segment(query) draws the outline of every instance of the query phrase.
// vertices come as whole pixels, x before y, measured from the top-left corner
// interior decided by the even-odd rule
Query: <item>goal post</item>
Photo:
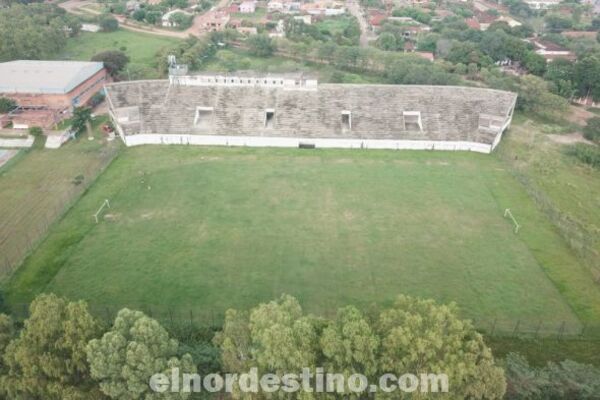
[[[105,199],[100,207],[97,211],[93,216],[96,224],[100,223],[99,222],[99,218],[98,218],[100,214],[103,210],[106,206],[106,208],[110,208],[110,203],[108,199]]]
[[[514,226],[514,233],[517,234],[518,234],[519,231],[521,226],[520,225],[514,216],[509,208],[506,208],[504,212],[504,216],[505,218],[509,218],[512,222]]]

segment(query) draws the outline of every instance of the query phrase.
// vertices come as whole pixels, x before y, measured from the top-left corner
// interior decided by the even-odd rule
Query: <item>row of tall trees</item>
[[[18,59],[42,59],[54,57],[66,44],[67,38],[80,32],[81,25],[78,19],[55,5],[45,4],[32,4],[26,5],[15,3],[8,7],[0,8],[0,62]]]
[[[347,378],[356,373],[363,374],[372,382],[377,382],[377,377],[389,373],[399,376],[406,373],[447,373],[449,378],[450,398],[499,399],[504,395],[506,385],[503,370],[496,365],[490,350],[470,323],[459,319],[454,306],[438,305],[432,301],[400,296],[391,308],[384,310],[372,321],[356,308],[351,306],[339,309],[336,316],[331,319],[318,318],[303,312],[297,300],[285,295],[281,299],[257,306],[248,312],[231,310],[227,312],[223,330],[215,338],[215,342],[221,347],[223,367],[227,372],[240,373],[248,372],[251,368],[257,368],[259,373],[274,373],[280,376],[290,372],[300,373],[302,368],[322,366],[326,372],[342,374]],[[307,397],[305,392],[296,398]]]
[[[111,322],[98,320],[83,301],[72,302],[51,294],[42,294],[31,303],[28,317],[22,324],[0,313],[0,399],[89,400],[132,400],[205,398],[191,393],[153,392],[150,386],[150,378],[159,372],[172,377],[172,369],[179,368],[179,374],[199,372],[203,377],[210,373],[246,373],[255,368],[259,374],[274,373],[281,377],[288,373],[300,374],[305,367],[314,373],[317,367],[348,378],[356,373],[364,375],[373,383],[383,374],[448,373],[449,394],[436,394],[435,398],[504,399],[510,400],[595,399],[600,390],[600,369],[571,361],[551,363],[544,367],[532,367],[520,355],[510,354],[497,364],[483,339],[469,321],[461,320],[454,305],[440,305],[432,301],[401,296],[388,308],[367,314],[351,306],[340,308],[334,317],[324,318],[305,313],[296,298],[284,295],[278,300],[260,304],[249,310],[227,310],[222,328],[212,337],[211,330],[191,332],[177,339],[158,321],[137,310],[122,309]],[[232,397],[248,399],[274,398],[272,393],[242,393],[236,385]],[[415,393],[378,393],[376,398],[423,398]],[[302,399],[335,397],[302,391],[285,397]],[[349,395],[343,398],[373,398],[369,393]]]
[[[0,314],[0,395],[8,399],[80,400],[87,399],[183,399],[190,395],[185,393],[154,393],[149,386],[150,377],[158,372],[171,376],[171,368],[179,368],[180,373],[205,372],[247,372],[254,367],[261,373],[299,373],[305,368],[323,367],[327,371],[343,374],[347,377],[357,372],[375,380],[382,373],[448,373],[451,396],[485,399],[502,398],[506,386],[503,370],[495,364],[490,350],[469,322],[458,319],[455,306],[439,305],[433,302],[400,296],[392,307],[380,312],[376,318],[369,318],[354,307],[342,307],[334,318],[326,319],[304,313],[297,300],[289,296],[282,296],[279,300],[259,305],[248,311],[228,310],[222,329],[214,338],[217,354],[180,343],[157,321],[138,311],[123,308],[110,325],[106,326],[92,315],[84,302],[71,302],[51,294],[38,296],[31,304],[29,316],[18,330],[10,317]],[[265,394],[257,393],[251,397],[264,398]],[[298,398],[309,396],[305,391]]]

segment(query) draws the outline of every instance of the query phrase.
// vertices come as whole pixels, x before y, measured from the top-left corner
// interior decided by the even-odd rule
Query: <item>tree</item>
[[[76,107],[73,112],[73,116],[71,122],[71,129],[77,134],[81,134],[85,130],[86,130],[88,125],[91,121],[91,116],[92,112],[91,108],[87,107]]]
[[[4,97],[0,97],[0,114],[8,113],[12,110],[17,107],[17,105],[15,101],[11,99]]]
[[[13,340],[15,334],[15,330],[14,323],[11,317],[5,314],[0,314],[0,355],[6,354],[4,353],[11,340]],[[8,369],[3,359],[0,356],[0,376],[8,374]],[[0,380],[0,395],[6,395],[1,383],[1,377]]]
[[[164,373],[170,377],[173,369],[178,367],[181,373],[192,373],[196,371],[192,358],[188,353],[178,358],[179,343],[174,339],[170,338],[166,330],[155,320],[150,318],[141,312],[123,309],[118,314],[111,329],[103,335],[101,339],[91,340],[87,346],[86,351],[92,377],[98,380],[101,391],[110,398],[122,400],[155,399],[187,399],[191,393],[157,393],[152,391],[148,383],[151,377],[157,373]]]
[[[519,95],[517,101],[517,106],[521,109],[539,114],[548,118],[556,118],[565,113],[569,105],[565,99],[550,92],[548,83],[541,78],[531,75],[525,75],[519,79],[519,85],[515,87]]]
[[[448,384],[454,398],[501,399],[504,394],[506,385],[503,369],[495,365],[491,351],[484,343],[482,335],[477,332],[469,321],[459,320],[456,305],[438,305],[434,301],[416,299],[406,296],[399,296],[393,307],[381,312],[377,326],[377,331],[381,341],[380,360],[380,375],[384,373],[393,373],[398,376],[409,371],[414,374],[429,373],[442,371],[448,375]]]
[[[0,62],[18,59],[53,59],[66,44],[67,37],[76,34],[79,26],[74,16],[67,16],[65,11],[55,5],[43,4],[32,4],[26,5],[14,4],[6,8],[0,6],[0,57]]]
[[[99,325],[90,314],[85,302],[69,302],[52,294],[44,294],[37,297],[30,305],[30,315],[18,337],[11,341],[6,348],[3,359],[8,371],[0,380],[0,386],[10,399],[80,400],[103,398],[89,372],[85,351],[88,341],[102,334]]]
[[[600,100],[600,57],[594,54],[583,57],[583,58],[574,65],[574,82],[580,96],[591,96],[596,100]]]
[[[589,400],[596,399],[600,389],[600,369],[590,365],[582,364],[568,360],[558,363],[548,363],[545,367],[539,368],[531,367],[525,358],[515,353],[511,353],[506,356],[504,364],[506,373],[507,383],[506,400],[524,400],[571,399]]]
[[[504,394],[505,382],[502,369],[496,366],[490,350],[484,343],[481,335],[477,333],[470,322],[458,319],[455,305],[445,306],[436,304],[432,301],[419,300],[404,296],[399,297],[393,308],[382,311],[376,324],[370,322],[360,311],[353,307],[341,308],[333,320],[323,320],[304,314],[297,300],[289,296],[282,296],[279,300],[260,305],[248,312],[228,310],[222,330],[215,337],[214,342],[221,350],[223,367],[226,372],[241,373],[257,367],[259,375],[268,372],[277,374],[300,373],[304,367],[314,369],[316,365],[325,367],[325,372],[344,374],[346,378],[355,373],[364,374],[368,379],[390,373],[400,376],[409,372],[416,375],[423,373],[448,373],[451,398],[498,399]]]
[[[276,49],[276,47],[274,43],[270,37],[264,34],[257,34],[259,35],[254,35],[248,38],[246,42],[248,44],[251,55],[252,54],[259,57],[269,57],[273,54]]]
[[[252,368],[257,368],[259,376],[265,373],[274,373],[281,377],[289,373],[301,373],[303,368],[315,369],[318,355],[318,335],[317,320],[313,317],[303,315],[302,309],[295,298],[284,295],[277,301],[273,301],[259,305],[247,313],[230,310],[226,313],[226,317],[222,331],[215,336],[214,342],[221,348],[223,366],[226,372],[240,373],[247,372]],[[236,398],[240,393],[233,393]],[[297,397],[302,397],[300,392]]]
[[[523,64],[526,69],[532,74],[539,76],[543,75],[546,69],[546,61],[544,57],[532,51],[528,51],[523,59]]]
[[[39,137],[43,135],[43,130],[41,127],[37,126],[31,126],[28,131],[30,135],[34,136],[35,137]]]
[[[191,15],[186,15],[186,14],[182,12],[178,12],[173,14],[169,17],[169,22],[171,22],[172,26],[177,28],[178,29],[182,30],[186,29],[191,26],[193,18]]]
[[[116,50],[110,50],[98,53],[91,58],[91,61],[103,62],[107,70],[112,77],[117,76],[124,68],[130,59],[124,52]]]
[[[397,45],[396,38],[392,33],[388,32],[385,32],[381,34],[377,40],[377,43],[378,47],[382,49],[382,50],[393,51],[397,50]]]
[[[588,118],[586,126],[583,129],[584,137],[589,140],[600,143],[600,117],[593,117],[589,119]]]
[[[569,29],[574,25],[571,19],[563,16],[559,14],[553,14],[551,13],[546,15],[544,19],[546,26],[550,31],[555,32],[560,32],[564,30]]]
[[[118,20],[110,15],[103,15],[100,19],[99,23],[100,27],[103,32],[111,32],[115,31],[119,28],[119,24]]]
[[[132,18],[136,20],[137,21],[144,21],[146,17],[146,10],[142,8],[139,8],[132,13]]]
[[[349,306],[338,310],[336,318],[323,330],[320,339],[320,347],[325,359],[324,366],[327,371],[344,375],[346,383],[350,376],[357,373],[362,374],[372,380],[377,376],[378,364],[377,353],[379,345],[379,339],[362,313],[354,307]]]

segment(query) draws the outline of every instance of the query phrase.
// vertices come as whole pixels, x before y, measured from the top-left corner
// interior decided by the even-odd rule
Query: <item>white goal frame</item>
[[[108,199],[105,199],[100,207],[97,211],[93,216],[95,220],[95,223],[98,224],[99,222],[98,216],[102,211],[104,208],[105,207],[110,208],[110,203]]]
[[[521,226],[513,215],[510,209],[508,207],[504,212],[504,217],[507,218],[507,217],[511,219],[514,225],[514,233],[517,234],[518,234],[519,230],[520,230]]]

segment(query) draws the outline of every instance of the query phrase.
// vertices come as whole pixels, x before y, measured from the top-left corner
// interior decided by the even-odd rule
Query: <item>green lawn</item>
[[[84,32],[75,37],[69,39],[65,48],[58,58],[69,60],[90,60],[92,56],[102,51],[111,50],[120,50],[126,52],[130,60],[129,67],[136,70],[141,69],[155,69],[156,65],[156,53],[161,49],[176,43],[181,39],[129,31],[124,29],[120,29],[116,31],[108,33],[100,32],[96,33]],[[145,77],[156,77],[154,76],[142,76]]]
[[[53,150],[43,149],[43,137],[36,140],[39,145],[31,149],[24,150],[0,169],[0,281],[4,280],[18,266],[29,251],[34,248],[37,242],[45,237],[48,229],[83,192],[109,162],[120,148],[118,141],[107,143],[99,132],[99,127],[107,121],[106,116],[94,119],[93,125],[96,130],[96,140],[90,142],[86,136],[66,143],[61,148]],[[74,178],[83,177],[79,181]]]
[[[245,308],[288,292],[298,297],[310,311],[326,313],[343,304],[354,304],[365,308],[374,303],[387,304],[399,293],[434,298],[442,302],[456,301],[465,314],[482,327],[497,319],[497,329],[511,329],[521,319],[520,329],[532,329],[542,322],[542,330],[556,330],[564,320],[568,329],[576,329],[581,319],[600,321],[598,307],[585,308],[588,302],[600,303],[597,290],[551,226],[496,157],[467,153],[315,150],[167,147],[132,147],[121,154],[22,267],[7,289],[10,303],[28,302],[34,294],[46,290],[101,305],[122,306],[166,305],[182,310],[213,311],[219,313],[229,307]],[[97,226],[91,216],[106,197],[112,202],[108,213]],[[513,233],[511,223],[501,216],[509,206],[523,227],[519,236]],[[570,292],[582,292],[581,298],[570,299]]]
[[[251,70],[260,73],[305,73],[318,78],[320,82],[330,83],[335,72],[343,81],[335,83],[354,83],[358,84],[367,83],[383,83],[382,77],[365,74],[360,74],[352,73],[340,70],[332,66],[299,61],[278,56],[273,56],[265,58],[253,56],[249,52],[234,48],[219,50],[213,58],[200,68],[204,71],[230,72],[238,70]]]

